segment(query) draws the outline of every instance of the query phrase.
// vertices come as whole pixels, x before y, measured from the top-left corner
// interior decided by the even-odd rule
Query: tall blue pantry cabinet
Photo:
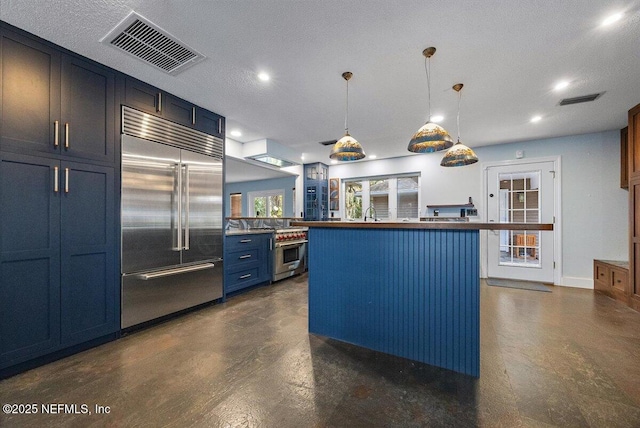
[[[117,191],[119,187],[118,112],[119,103],[116,99],[116,72],[0,23],[0,372],[45,355],[114,338],[118,334],[120,311],[118,219]]]
[[[307,164],[304,165],[304,221],[326,221],[328,218],[329,207],[328,194],[328,168],[326,164],[319,163]]]

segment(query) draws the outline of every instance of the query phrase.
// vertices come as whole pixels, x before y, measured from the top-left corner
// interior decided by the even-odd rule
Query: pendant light
[[[341,139],[337,141],[333,148],[329,157],[332,159],[340,161],[353,161],[362,159],[366,156],[364,151],[359,142],[350,136],[348,129],[348,83],[353,75],[351,72],[345,72],[341,74],[347,83],[346,96],[345,130],[345,134]]]
[[[469,165],[478,162],[478,158],[472,149],[460,142],[460,127],[459,123],[460,111],[461,90],[463,87],[463,83],[458,83],[453,86],[453,88],[458,94],[458,102],[457,125],[458,134],[457,143],[449,149],[443,158],[440,165],[444,167],[453,167]]]
[[[430,84],[430,59],[436,52],[436,47],[430,47],[423,50],[423,54],[425,58],[425,71],[427,76],[428,90],[428,111],[429,115],[426,124],[421,127],[413,136],[408,146],[408,151],[416,153],[427,153],[444,150],[453,146],[453,141],[450,135],[440,126],[435,123],[431,122],[431,107]]]

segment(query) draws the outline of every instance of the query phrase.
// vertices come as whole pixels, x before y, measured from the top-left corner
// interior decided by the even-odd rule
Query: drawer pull
[[[604,273],[600,273],[600,276],[604,276]]]
[[[239,243],[248,243],[253,241],[250,239],[243,239],[239,241],[241,242]]]
[[[246,254],[248,255],[243,255],[238,258],[240,259],[247,259],[252,257],[252,255],[250,254]]]
[[[619,279],[616,281],[619,283],[622,281]]]
[[[240,275],[239,279],[244,279],[248,278],[252,276],[252,274],[246,274],[241,276]]]

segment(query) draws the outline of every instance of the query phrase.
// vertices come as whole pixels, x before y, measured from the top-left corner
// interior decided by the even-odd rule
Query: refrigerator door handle
[[[177,208],[177,220],[175,224],[176,240],[177,245],[172,249],[175,251],[181,251],[182,247],[182,169],[180,163],[174,164],[176,180],[176,189],[174,194],[176,202]]]
[[[139,274],[138,277],[143,280],[150,280],[183,273],[192,272],[208,269],[215,267],[215,263],[204,263],[202,264],[193,266],[189,266],[152,272]]]
[[[184,227],[185,231],[184,240],[184,250],[189,250],[189,246],[190,232],[189,228],[190,206],[190,195],[189,172],[189,165],[185,163],[184,167],[185,173],[185,207],[184,205],[185,213],[185,222]]]

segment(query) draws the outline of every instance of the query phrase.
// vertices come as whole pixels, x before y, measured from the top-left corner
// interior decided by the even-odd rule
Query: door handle
[[[54,121],[54,146],[56,149],[59,145],[59,121],[55,120],[57,121]]]
[[[69,149],[69,123],[65,123],[65,149]]]
[[[178,210],[177,217],[178,217],[177,224],[177,246],[176,250],[179,251],[183,248],[182,231],[182,169],[180,164],[175,164],[176,168],[177,180],[177,206]]]
[[[65,180],[64,193],[69,193],[69,168],[65,168]]]
[[[185,176],[185,226],[184,249],[189,251],[190,242],[189,244],[190,238],[189,220],[190,214],[190,199],[189,176],[189,166],[184,164]]]
[[[195,125],[196,123],[196,108],[194,107],[192,107],[192,125]]]
[[[158,92],[157,96],[158,100],[157,107],[157,112],[161,112],[162,110],[162,93],[160,92]]]
[[[58,166],[54,166],[54,193],[58,193],[59,191],[59,170]]]

